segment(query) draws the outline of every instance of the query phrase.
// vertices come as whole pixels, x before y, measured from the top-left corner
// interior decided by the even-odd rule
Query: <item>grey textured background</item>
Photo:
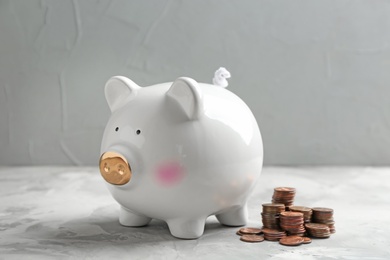
[[[266,165],[390,165],[390,1],[307,0],[199,1],[33,1],[0,0],[0,165],[37,165],[54,164],[96,165],[99,155],[100,140],[109,112],[103,93],[104,82],[112,75],[123,74],[143,86],[173,80],[180,76],[189,76],[201,82],[210,82],[214,71],[220,66],[225,66],[232,74],[230,89],[246,101],[258,120],[263,135]]]

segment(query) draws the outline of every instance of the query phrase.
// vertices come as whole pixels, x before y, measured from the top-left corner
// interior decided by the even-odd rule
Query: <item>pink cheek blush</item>
[[[180,164],[175,162],[168,162],[162,164],[157,167],[156,172],[156,178],[158,182],[159,183],[165,186],[169,186],[173,185],[177,183],[183,178],[184,174],[184,170]]]

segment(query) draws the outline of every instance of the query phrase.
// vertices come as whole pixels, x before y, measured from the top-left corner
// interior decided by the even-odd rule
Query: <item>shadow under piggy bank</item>
[[[163,221],[157,220],[152,220],[148,226],[134,228],[121,226],[115,214],[117,212],[112,212],[112,216],[101,216],[98,218],[93,215],[85,218],[81,218],[61,223],[58,226],[58,221],[51,223],[38,222],[28,227],[24,233],[24,238],[29,239],[28,246],[25,243],[9,245],[8,249],[18,253],[31,254],[38,256],[44,255],[54,257],[66,256],[87,257],[93,256],[96,257],[110,256],[135,253],[139,256],[159,256],[159,252],[189,252],[202,243],[206,248],[209,243],[213,244],[226,239],[226,232],[231,234],[231,238],[236,238],[235,232],[237,228],[226,227],[222,225],[212,216],[206,221],[205,232],[203,236],[195,240],[189,240],[177,239],[170,234],[167,224]],[[35,243],[30,242],[35,239]]]
[[[168,226],[165,221],[153,220],[147,225],[142,227],[125,227],[119,224],[118,218],[114,218],[107,221],[91,221],[87,219],[82,219],[71,221],[66,223],[60,228],[60,232],[55,237],[56,240],[71,241],[73,242],[80,241],[84,243],[105,242],[115,243],[119,245],[121,244],[125,246],[136,243],[155,243],[163,241],[191,241],[189,240],[184,240],[173,237],[169,231]],[[206,222],[204,236],[198,239],[206,239],[207,237],[217,235],[221,232],[228,230],[232,230],[233,235],[236,228],[227,227],[222,225],[214,218],[210,217]]]

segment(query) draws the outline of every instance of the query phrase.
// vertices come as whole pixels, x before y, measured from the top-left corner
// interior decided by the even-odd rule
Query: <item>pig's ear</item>
[[[182,109],[186,116],[190,120],[196,120],[200,118],[202,110],[203,105],[201,91],[196,81],[190,78],[185,77],[181,77],[176,80],[172,85],[167,93],[167,98],[173,101]]]
[[[121,76],[114,76],[108,80],[105,86],[105,96],[108,104],[112,112],[114,111],[123,105],[125,100],[126,102],[137,95],[137,91],[140,87],[135,83],[129,79],[125,77]]]

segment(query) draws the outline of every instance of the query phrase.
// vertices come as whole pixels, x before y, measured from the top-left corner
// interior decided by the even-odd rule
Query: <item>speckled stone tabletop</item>
[[[328,239],[313,239],[313,243],[294,247],[282,246],[276,242],[248,243],[241,242],[235,233],[237,229],[220,225],[214,217],[209,217],[203,236],[196,240],[181,240],[171,236],[165,223],[155,219],[148,226],[140,228],[130,228],[121,226],[118,221],[119,207],[107,190],[97,168],[41,167],[12,168],[4,167],[0,169],[0,259],[178,259],[390,259],[390,168],[265,168],[256,188],[249,201],[249,226],[261,227],[261,204],[271,200],[274,186],[291,186],[297,189],[295,200],[296,205],[327,207],[334,208],[336,233]]]

